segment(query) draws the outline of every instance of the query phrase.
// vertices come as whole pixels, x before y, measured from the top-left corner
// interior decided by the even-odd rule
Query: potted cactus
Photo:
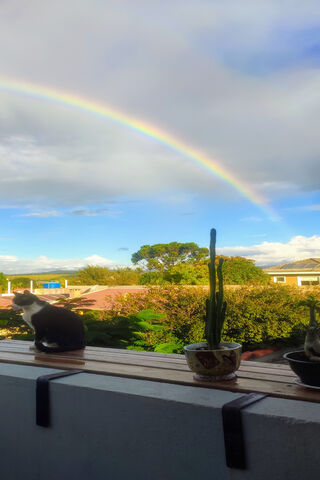
[[[288,361],[291,368],[297,375],[299,378],[298,384],[299,383],[308,387],[320,388],[320,346],[319,325],[317,321],[317,313],[320,314],[320,301],[310,294],[309,297],[303,301],[299,302],[299,306],[303,306],[309,308],[309,324],[307,328],[304,345],[304,349],[291,352],[285,354],[284,358]]]
[[[216,270],[216,230],[212,229],[210,233],[210,260],[209,265],[210,295],[206,302],[205,331],[206,342],[192,344],[184,347],[186,359],[189,367],[194,373],[194,378],[198,380],[216,381],[225,380],[229,380],[236,377],[234,372],[240,367],[241,345],[236,343],[227,343],[221,341],[227,306],[224,300],[223,281],[222,267],[223,263],[223,259],[219,258],[219,264]]]

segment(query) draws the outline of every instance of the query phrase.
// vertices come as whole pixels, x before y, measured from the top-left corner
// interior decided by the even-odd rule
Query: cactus
[[[304,348],[305,353],[309,360],[316,361],[320,361],[320,346],[319,325],[316,319],[316,312],[320,313],[320,301],[313,296],[314,295],[310,295],[307,299],[300,301],[298,305],[300,306],[304,306],[309,308],[309,323],[305,339]]]
[[[222,267],[223,263],[223,258],[219,258],[219,264],[217,268],[218,286],[218,291],[216,291],[216,268],[215,264],[216,256],[216,230],[211,228],[210,235],[210,261],[208,266],[209,268],[210,290],[210,296],[206,302],[206,321],[205,334],[209,349],[215,349],[219,348],[226,312],[227,304],[224,300]]]

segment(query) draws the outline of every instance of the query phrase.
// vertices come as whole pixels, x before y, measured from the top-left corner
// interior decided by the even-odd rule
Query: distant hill
[[[15,278],[20,277],[29,278],[30,280],[39,281],[39,282],[44,281],[58,281],[63,282],[64,280],[68,280],[68,281],[76,277],[76,275],[77,271],[51,271],[53,272],[37,273],[32,273],[28,274],[24,273],[12,275],[7,275],[8,280],[12,280]]]
[[[63,275],[65,274],[69,276],[71,275],[75,276],[77,272],[77,270],[51,270],[53,271],[40,272],[28,273],[8,274],[5,273],[3,274],[9,277],[18,277],[37,275],[57,275],[55,274]]]

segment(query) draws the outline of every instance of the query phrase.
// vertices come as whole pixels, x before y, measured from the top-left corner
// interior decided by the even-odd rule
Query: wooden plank
[[[184,360],[185,357],[184,354],[170,354],[154,352],[137,351],[131,350],[113,348],[101,347],[95,347],[87,346],[85,350],[93,350],[99,352],[99,351],[103,352],[107,351],[119,353],[126,355],[152,356],[156,356],[160,358],[161,357],[174,360],[174,361],[179,360]],[[26,345],[30,346],[34,343],[30,341],[16,340],[11,340],[5,339],[0,341],[0,345],[5,344],[11,345],[13,344]]]
[[[56,354],[36,353],[28,349],[14,349],[4,348],[2,345],[0,352],[0,358],[2,353],[2,352],[15,353],[24,353],[25,355],[34,356],[39,359],[40,358],[49,359],[56,362],[71,361],[76,364],[84,364],[85,361],[93,361],[107,363],[111,363],[128,364],[128,358],[124,358],[119,355],[113,356],[109,354],[95,356],[95,353],[69,352],[71,354],[57,355]],[[290,381],[290,377],[296,377],[290,370],[279,370],[275,376],[272,369],[263,369],[263,373],[260,369],[247,367],[243,369],[241,367],[237,374],[241,377],[254,378],[259,379],[263,378],[269,380],[286,382]],[[130,359],[130,365],[137,365],[156,368],[186,371],[190,371],[185,360],[183,364],[168,364],[165,360],[161,359],[161,361],[152,359],[147,361],[132,356]]]
[[[248,392],[256,392],[267,393],[272,396],[300,400],[316,402],[320,402],[320,393],[316,391],[307,390],[297,385],[292,381],[287,383],[283,380],[278,382],[262,379],[242,377],[240,373],[236,380],[225,382],[214,382],[194,381],[192,372],[188,371],[184,371],[168,370],[150,367],[114,363],[106,363],[91,361],[85,361],[81,367],[85,372],[139,379],[184,385],[247,393]],[[56,368],[70,369],[75,367],[74,363],[75,359],[56,358],[52,359],[45,356],[31,356],[26,354],[10,352],[1,352],[0,362]]]
[[[86,350],[84,352],[80,351],[70,352],[63,352],[52,354],[37,352],[37,357],[43,356],[47,358],[71,360],[83,361],[88,360],[106,363],[115,363],[128,364],[128,361],[131,365],[152,366],[155,368],[169,369],[184,370],[188,369],[185,359],[183,362],[176,363],[174,362],[168,362],[166,358],[160,360],[153,357],[147,359],[139,356],[134,355],[130,357],[112,353],[90,352]],[[2,352],[15,353],[23,353],[27,355],[35,355],[35,352],[22,346],[18,347],[6,347],[1,344],[0,353],[0,357]]]
[[[134,354],[130,351],[115,349],[103,349],[89,346],[85,351],[70,352],[50,355],[43,353],[36,353],[28,348],[32,342],[0,341],[0,362],[68,369],[80,366],[85,372],[163,382],[226,390],[237,392],[260,392],[283,398],[320,402],[320,392],[308,390],[295,384],[296,377],[287,365],[272,365],[260,362],[242,362],[235,381],[214,383],[195,381],[186,364],[184,357],[180,355],[179,362],[169,362],[170,358],[176,356],[167,354],[163,356],[153,352],[149,355]]]
[[[110,350],[104,352],[98,351],[98,352],[93,348],[90,350],[72,352],[66,352],[52,355],[44,353],[37,353],[38,356],[43,355],[48,358],[62,358],[69,359],[90,360],[94,361],[127,364],[129,360],[131,365],[152,366],[156,368],[183,370],[188,371],[188,367],[184,358],[178,363],[168,363],[168,359],[159,358],[154,356],[147,358],[134,355],[130,356],[130,361],[128,356],[124,356],[110,351]],[[294,373],[288,368],[270,369],[265,367],[261,367],[261,363],[252,367],[251,365],[240,366],[241,376],[245,376],[245,371],[248,378],[261,378],[262,375],[266,374],[269,380],[273,374],[275,377],[274,381],[281,381],[276,377],[283,376],[288,376],[295,377]],[[7,346],[3,345],[0,346],[0,352],[17,352],[33,355],[34,351],[31,350],[24,345],[16,345],[8,344]]]
[[[98,357],[99,356],[104,357],[107,355],[120,356],[126,358],[130,357],[130,362],[132,358],[141,358],[148,362],[149,359],[156,360],[164,360],[169,363],[177,363],[183,365],[185,364],[185,355],[178,356],[180,358],[174,358],[177,356],[175,354],[167,354],[164,356],[156,352],[140,352],[138,351],[134,352],[130,350],[120,349],[105,348],[91,347],[87,347],[84,351],[84,355],[90,354],[94,354]],[[21,351],[26,352],[29,350],[29,346],[33,345],[33,342],[28,342],[27,346],[20,343],[18,345],[14,345],[8,341],[0,341],[0,351],[4,350],[13,351]],[[73,352],[60,352],[53,355],[60,355],[77,356],[80,354]],[[139,355],[141,353],[144,355]]]

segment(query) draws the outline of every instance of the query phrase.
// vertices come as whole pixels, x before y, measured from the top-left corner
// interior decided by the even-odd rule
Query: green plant
[[[219,288],[217,292],[216,287],[216,268],[215,264],[216,258],[216,230],[211,228],[210,235],[210,260],[209,264],[210,296],[206,301],[205,334],[209,349],[213,349],[218,348],[221,342],[222,331],[225,319],[227,304],[224,300],[222,267],[223,263],[223,258],[219,258],[219,263],[217,268],[218,286]]]
[[[320,328],[316,319],[316,313],[320,313],[320,301],[313,296],[314,295],[309,295],[307,298],[299,302],[299,306],[309,307],[309,323],[306,334],[304,346],[304,350],[307,357],[311,360],[320,361],[320,341],[318,328]]]

